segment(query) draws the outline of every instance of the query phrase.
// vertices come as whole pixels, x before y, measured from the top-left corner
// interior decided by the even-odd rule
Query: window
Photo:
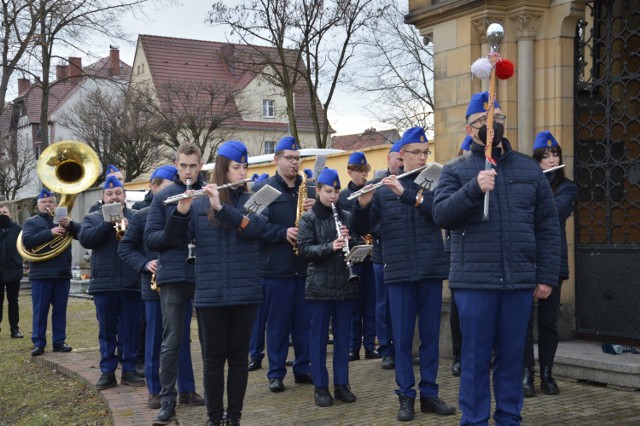
[[[265,141],[264,144],[264,154],[270,154],[274,153],[275,149],[275,141]]]
[[[275,101],[270,99],[264,99],[263,102],[263,118],[275,118]]]

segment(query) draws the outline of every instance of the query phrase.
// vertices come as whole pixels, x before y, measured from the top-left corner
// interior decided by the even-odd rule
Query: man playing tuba
[[[68,297],[70,286],[72,256],[70,244],[63,252],[46,260],[34,262],[30,262],[29,276],[32,292],[33,316],[32,339],[34,346],[31,352],[31,356],[37,356],[42,354],[46,345],[46,334],[49,306],[52,306],[52,320],[53,352],[69,352],[73,349],[65,343],[66,337],[66,314]],[[76,240],[81,226],[67,217],[60,219],[59,223],[55,224],[52,216],[57,206],[57,199],[46,189],[42,189],[37,198],[37,204],[38,214],[28,219],[24,224],[22,235],[22,244],[28,250],[44,247],[68,233]]]

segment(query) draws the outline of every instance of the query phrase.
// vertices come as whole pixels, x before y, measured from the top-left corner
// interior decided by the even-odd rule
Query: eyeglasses
[[[278,156],[279,158],[283,158],[287,160],[287,161],[291,163],[296,162],[300,162],[301,159],[300,156],[288,155],[284,156]]]
[[[404,152],[415,155],[416,156],[425,155],[423,156],[428,157],[431,153],[431,151],[429,150],[413,150],[411,151],[403,150]]]
[[[484,115],[475,120],[468,124],[472,127],[476,127],[474,126],[477,122],[478,123],[480,127],[486,125],[488,120],[488,116]],[[494,118],[495,123],[502,124],[506,123],[507,116],[503,114],[496,114],[495,113]]]

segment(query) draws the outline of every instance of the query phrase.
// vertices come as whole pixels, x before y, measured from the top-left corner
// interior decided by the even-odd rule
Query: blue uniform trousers
[[[310,373],[309,358],[309,317],[307,304],[304,295],[306,277],[290,277],[288,278],[261,278],[265,294],[264,305],[267,321],[266,326],[267,352],[269,364],[268,378],[283,378],[287,372],[285,364],[288,352],[289,333],[291,332],[295,356],[293,367],[294,375],[304,375]]]
[[[333,318],[333,385],[349,385],[348,369],[349,357],[349,339],[353,309],[355,300],[308,300],[310,319],[311,317],[310,348],[311,371],[314,387],[328,387],[328,372],[326,364],[327,345],[329,322]]]
[[[388,299],[388,292],[387,287],[384,281],[384,265],[381,263],[372,262],[374,276],[376,297],[375,318],[375,329],[379,344],[378,352],[383,357],[390,356],[394,356],[393,336],[390,311]]]
[[[438,386],[436,382],[439,356],[439,337],[442,296],[442,279],[424,279],[418,282],[409,282],[393,283],[388,286],[389,301],[392,320],[393,334],[395,338],[395,374],[398,387],[396,394],[416,399],[415,382],[411,354],[416,318],[418,317],[419,334],[421,343],[419,349],[421,379],[419,383],[420,397],[438,397]]]
[[[161,389],[159,376],[160,358],[159,356],[162,339],[162,314],[160,300],[156,301],[145,301],[146,336],[145,343],[145,375],[148,390],[150,394],[159,394]],[[195,383],[192,365],[190,342],[190,329],[192,309],[190,300],[186,309],[185,308],[184,333],[179,356],[177,385],[179,393],[184,393],[195,392]]]
[[[66,278],[61,279],[31,280],[32,302],[33,317],[32,322],[32,341],[35,346],[46,347],[46,332],[49,309],[52,305],[52,335],[53,345],[56,346],[65,343],[66,337],[66,315],[69,291],[70,287],[70,279]]]
[[[523,355],[529,317],[531,311],[533,294],[533,290],[515,290],[511,291],[455,289],[454,295],[458,308],[462,336],[462,369],[459,393],[459,405],[462,412],[461,425],[488,425],[491,399],[489,382],[492,349],[495,354],[493,365],[493,387],[496,404],[496,410],[493,417],[497,425],[519,425],[521,421],[521,411],[523,404],[522,375]]]
[[[260,360],[264,359],[266,325],[266,314],[264,304],[260,303],[257,308],[256,315],[252,328],[249,346],[249,356],[253,359]],[[263,301],[264,299],[264,289],[263,291]]]
[[[138,347],[140,316],[140,293],[131,291],[118,291],[114,292],[98,292],[93,295],[99,329],[99,342],[101,358],[100,369],[102,373],[114,373],[118,364],[118,359],[115,355],[117,341],[122,343],[121,363],[123,372],[134,371],[136,367],[136,359]]]
[[[375,349],[375,339],[376,335],[375,322],[376,296],[376,291],[372,261],[364,261],[353,266],[353,270],[359,277],[358,285],[359,289],[359,299],[353,306],[351,341],[350,350],[358,352],[363,344],[366,350],[371,350]]]

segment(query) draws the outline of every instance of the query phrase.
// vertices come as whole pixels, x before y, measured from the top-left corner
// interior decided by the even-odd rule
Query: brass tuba
[[[51,144],[41,153],[37,163],[37,173],[41,182],[53,192],[58,193],[62,196],[58,205],[66,208],[71,212],[77,194],[89,188],[97,179],[101,170],[100,162],[98,156],[88,145],[78,141],[66,140]],[[39,262],[49,260],[62,254],[70,245],[73,237],[68,233],[63,236],[56,236],[53,240],[29,250],[23,246],[21,231],[16,243],[17,249],[22,258],[30,262]]]

